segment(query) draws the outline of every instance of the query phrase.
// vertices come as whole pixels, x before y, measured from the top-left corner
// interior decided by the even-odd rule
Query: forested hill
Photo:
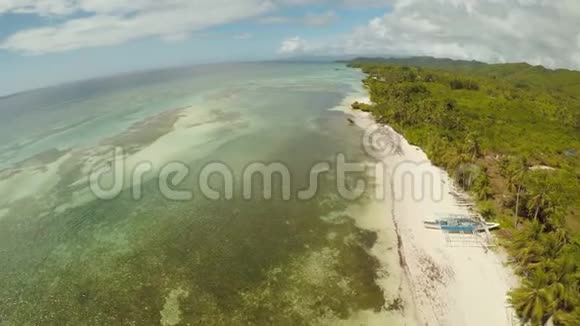
[[[543,325],[551,318],[555,325],[580,325],[580,71],[552,70],[525,64],[486,64],[478,62],[420,57],[400,59],[357,59],[349,64],[353,67],[360,68],[369,76],[363,82],[369,90],[373,105],[354,103],[352,108],[371,112],[379,122],[388,124],[403,134],[410,142],[420,146],[434,163],[446,169],[465,190],[470,192],[477,201],[477,208],[484,218],[499,221],[502,227],[498,234],[511,255],[515,270],[522,278],[522,286],[511,293],[512,303],[523,321],[535,325]]]
[[[352,64],[373,63],[380,64],[403,65],[460,72],[469,73],[475,73],[492,78],[501,78],[512,82],[520,87],[528,87],[533,86],[546,88],[551,90],[560,91],[574,97],[580,98],[580,71],[564,69],[548,69],[542,66],[535,66],[524,63],[492,64],[488,64],[477,61],[456,60],[450,59],[443,59],[431,57],[412,57],[408,58],[357,58],[348,62]]]
[[[370,76],[365,82],[370,89],[376,103],[394,100],[398,95],[389,94],[394,87],[406,93],[404,98],[410,102],[420,99],[433,102],[452,100],[455,107],[455,116],[461,115],[461,121],[471,132],[481,134],[478,138],[489,152],[508,155],[513,154],[523,155],[532,164],[557,167],[564,165],[580,174],[579,156],[580,146],[580,71],[562,70],[550,70],[542,67],[525,64],[487,64],[475,61],[465,61],[424,57],[384,59],[377,58],[363,59],[356,59],[349,64],[362,69]],[[426,111],[417,111],[416,116]]]
[[[437,58],[425,56],[420,56],[418,57],[386,58],[378,57],[361,57],[345,62],[351,64],[365,64],[372,63],[377,64],[404,65],[437,69],[458,69],[469,70],[476,69],[479,67],[488,65],[485,63],[473,60],[472,61],[448,59],[449,58]]]

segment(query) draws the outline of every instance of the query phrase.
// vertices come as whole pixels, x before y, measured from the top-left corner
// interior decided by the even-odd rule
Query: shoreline
[[[380,223],[395,234],[399,267],[402,272],[399,293],[405,305],[404,317],[407,325],[516,325],[514,314],[507,301],[507,292],[517,285],[517,278],[507,266],[505,256],[493,250],[484,250],[480,244],[457,242],[448,242],[441,231],[424,229],[422,220],[433,218],[439,213],[451,213],[471,215],[472,205],[466,205],[458,201],[457,194],[464,198],[469,198],[468,194],[454,186],[454,182],[446,172],[432,164],[424,152],[418,147],[411,144],[401,135],[388,126],[383,126],[398,139],[398,152],[394,155],[389,155],[381,160],[386,166],[385,178],[376,182],[387,185],[387,196],[384,201],[391,208],[384,210],[389,224]],[[368,113],[350,110],[346,113],[353,116],[356,125],[364,129],[378,126],[373,117]],[[424,180],[419,179],[426,175],[432,176],[431,189],[425,188]],[[364,96],[359,102],[370,103],[370,99]],[[413,193],[417,188],[421,190],[419,194]],[[380,259],[387,261],[392,258]]]

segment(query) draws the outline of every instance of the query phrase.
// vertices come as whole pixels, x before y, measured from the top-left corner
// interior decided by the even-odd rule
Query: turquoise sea
[[[385,268],[369,253],[377,238],[374,232],[357,227],[353,207],[364,207],[370,200],[370,189],[356,200],[343,199],[336,190],[337,177],[331,172],[320,176],[314,197],[300,200],[293,194],[309,185],[312,166],[327,161],[333,170],[338,153],[354,163],[369,160],[361,145],[362,130],[349,124],[344,110],[353,98],[364,96],[362,73],[339,64],[275,63],[250,63],[200,66],[130,74],[63,85],[0,98],[0,325],[331,325],[350,320],[361,311],[382,312],[385,306],[385,295],[376,282],[379,271]],[[135,184],[127,176],[121,193],[110,201],[97,198],[91,193],[87,176],[92,170],[114,165],[113,147],[123,148],[125,172],[145,162],[153,169]],[[290,171],[291,200],[282,199],[282,177],[272,178],[272,199],[263,198],[264,185],[252,185],[253,197],[244,199],[240,183],[243,169],[255,162],[283,164]],[[232,198],[205,199],[196,183],[204,165],[218,162],[228,167],[235,177]],[[160,189],[158,172],[170,162],[186,166],[189,172],[179,184],[170,184],[173,190],[189,191],[194,197],[186,200],[168,199]],[[369,178],[368,173],[353,173],[344,180],[348,186]],[[211,178],[212,188],[223,192],[224,183],[218,178]],[[134,199],[135,187],[140,188],[140,199]]]

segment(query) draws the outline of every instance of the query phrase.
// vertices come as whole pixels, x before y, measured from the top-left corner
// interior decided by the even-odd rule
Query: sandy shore
[[[509,268],[505,266],[505,258],[498,247],[486,249],[482,244],[487,240],[484,232],[480,238],[454,236],[447,238],[441,231],[425,229],[422,221],[446,213],[456,213],[469,215],[469,197],[456,188],[447,173],[432,164],[421,149],[408,143],[405,139],[391,129],[387,128],[392,133],[388,138],[395,141],[396,147],[391,149],[382,159],[386,172],[383,181],[387,188],[385,201],[390,209],[385,210],[387,223],[383,227],[395,230],[398,241],[399,263],[404,274],[406,292],[410,293],[409,298],[402,298],[413,309],[407,309],[407,324],[432,325],[516,325],[512,311],[507,302],[507,292],[517,284],[517,280]],[[366,130],[377,127],[371,116],[361,112],[350,112],[355,118],[356,124]]]

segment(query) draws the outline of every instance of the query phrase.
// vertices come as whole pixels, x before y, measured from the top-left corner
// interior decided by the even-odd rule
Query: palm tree
[[[558,191],[560,187],[550,171],[536,171],[528,177],[528,190],[530,197],[527,206],[531,213],[533,211],[533,216],[535,220],[539,217],[541,211],[543,217],[548,217],[545,215],[556,212],[556,206],[562,199],[565,195],[562,190]]]
[[[508,187],[511,192],[516,194],[516,199],[514,215],[513,224],[515,229],[516,227],[516,230],[518,225],[519,219],[519,210],[520,194],[522,190],[523,187],[520,181],[513,177],[508,178]]]
[[[575,326],[580,325],[580,306],[575,306],[571,311],[559,310],[555,311],[554,313],[553,320],[558,324],[556,325],[569,326]]]
[[[545,260],[553,260],[557,259],[561,255],[564,248],[567,243],[567,238],[563,237],[556,230],[551,232],[542,234],[540,237],[540,243],[543,249],[543,253],[542,255]]]
[[[479,200],[486,200],[488,199],[491,192],[491,188],[489,180],[489,177],[483,171],[477,178],[474,184],[474,191],[476,195]]]
[[[545,229],[545,226],[537,221],[526,221],[523,225],[523,227],[514,234],[514,238],[509,247],[510,252],[518,262],[518,271],[522,274],[527,275],[530,269],[542,260],[544,249],[540,240]]]
[[[532,325],[544,325],[547,320],[553,315],[554,300],[553,292],[550,286],[550,281],[551,277],[541,268],[537,268],[528,278],[522,281],[522,286],[510,292],[510,302],[520,317],[522,324],[530,323]]]
[[[537,220],[541,208],[546,208],[548,201],[548,196],[551,190],[551,185],[544,181],[545,182],[540,182],[536,188],[532,190],[531,196],[528,205],[528,209],[534,210],[534,220]]]
[[[454,169],[459,167],[463,164],[468,162],[469,158],[467,154],[460,149],[458,148],[453,148],[449,150],[444,154],[444,160],[449,163],[447,163],[447,164],[450,169]]]
[[[519,263],[516,269],[519,274],[526,276],[530,275],[537,266],[541,264],[544,260],[543,253],[544,255],[544,249],[540,242],[533,242],[515,252],[514,256],[518,261]]]
[[[554,282],[551,286],[554,297],[555,303],[554,321],[559,325],[580,325],[580,299],[579,266],[576,258],[572,252],[565,252],[554,262],[553,271]],[[568,240],[562,240],[557,233],[554,238],[564,242]]]
[[[470,160],[473,161],[481,155],[481,151],[479,143],[477,140],[477,134],[473,132],[469,132],[465,138],[464,152],[468,153],[470,156]]]
[[[519,219],[519,209],[520,195],[523,189],[523,184],[526,180],[529,169],[526,158],[522,157],[518,162],[518,167],[510,177],[509,180],[509,186],[512,191],[516,192],[516,200],[514,220],[514,228],[517,228]]]
[[[529,242],[534,241],[534,242],[539,241],[540,236],[544,232],[545,226],[541,224],[536,221],[525,221],[522,228],[514,234],[514,238],[511,244],[516,247],[520,246],[523,247],[529,245]]]

